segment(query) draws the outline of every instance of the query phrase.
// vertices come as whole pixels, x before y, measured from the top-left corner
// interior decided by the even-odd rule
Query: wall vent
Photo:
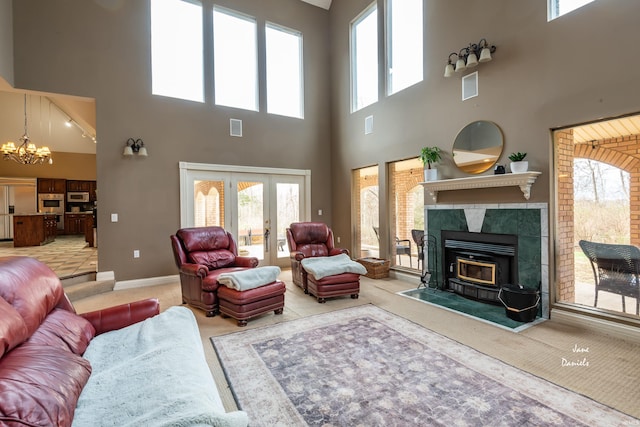
[[[371,115],[372,116],[368,116],[365,118],[364,127],[364,131],[365,135],[370,134],[373,132],[373,116]]]
[[[478,71],[470,74],[462,78],[462,101],[478,96]]]
[[[230,135],[236,137],[242,137],[242,120],[236,119],[230,119]]]

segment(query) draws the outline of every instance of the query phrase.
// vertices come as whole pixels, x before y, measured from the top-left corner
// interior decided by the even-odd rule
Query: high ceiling
[[[27,115],[29,119],[29,136],[38,145],[48,145],[55,152],[95,153],[95,145],[90,137],[96,136],[95,100],[55,94],[39,93],[27,91]],[[19,91],[12,88],[0,77],[0,142],[17,141],[24,131],[24,91]],[[636,115],[573,127],[574,143],[581,143],[640,134],[640,115]],[[332,0],[300,0],[309,4],[328,10],[331,8]],[[70,128],[63,125],[72,118],[75,125]]]
[[[304,2],[323,8],[329,10],[332,0],[301,0]]]

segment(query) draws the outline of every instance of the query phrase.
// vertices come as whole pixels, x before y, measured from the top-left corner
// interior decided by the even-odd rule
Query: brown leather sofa
[[[159,313],[159,302],[154,298],[78,315],[64,292],[60,280],[50,268],[35,259],[26,257],[1,257],[0,262],[0,425],[7,426],[69,426],[72,422],[78,398],[92,371],[90,364],[82,356],[94,336],[128,326],[153,316]]]
[[[350,295],[353,299],[358,298],[360,275],[355,273],[342,273],[317,279],[303,269],[301,262],[304,258],[315,257],[325,257],[343,254],[349,255],[349,250],[335,247],[333,232],[326,224],[318,222],[300,222],[290,224],[286,231],[287,240],[290,251],[292,277],[295,284],[303,289],[305,293],[315,296],[320,303],[324,303],[327,297]]]
[[[254,257],[248,257],[238,256],[237,245],[232,235],[221,227],[211,226],[179,229],[175,235],[170,235],[175,262],[179,270],[183,302],[205,311],[207,317],[215,316],[219,311],[219,303],[217,291],[220,286],[216,278],[221,274],[258,267],[258,259]]]

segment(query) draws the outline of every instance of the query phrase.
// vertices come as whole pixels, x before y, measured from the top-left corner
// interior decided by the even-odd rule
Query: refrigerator
[[[37,212],[37,182],[35,178],[31,179],[13,178],[0,178],[0,240],[13,240],[13,214],[32,214]]]

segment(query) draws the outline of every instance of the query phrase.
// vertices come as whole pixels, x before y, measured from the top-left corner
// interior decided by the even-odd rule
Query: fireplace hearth
[[[499,303],[498,292],[503,285],[517,282],[518,275],[517,266],[517,250],[518,236],[507,234],[479,233],[443,230],[441,233],[443,256],[444,285],[446,289],[467,297],[483,301]]]

